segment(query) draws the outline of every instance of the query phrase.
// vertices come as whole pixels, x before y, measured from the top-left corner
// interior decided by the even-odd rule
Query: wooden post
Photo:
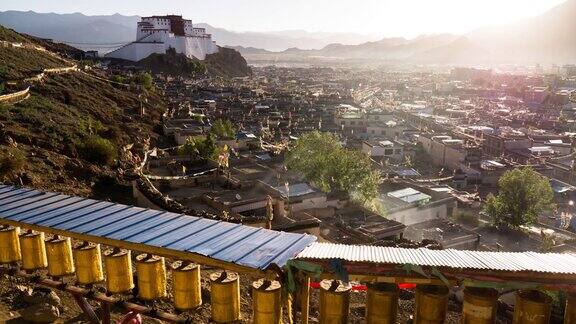
[[[302,281],[302,284],[300,288],[300,300],[301,320],[301,324],[308,324],[309,322],[309,313],[310,305],[309,307],[310,293],[310,278],[307,276],[305,276]]]

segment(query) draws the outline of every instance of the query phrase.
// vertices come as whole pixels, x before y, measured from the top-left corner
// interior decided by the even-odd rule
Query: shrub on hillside
[[[0,153],[0,177],[11,176],[15,175],[22,171],[26,163],[25,155],[18,149],[14,148],[11,148],[7,150]]]
[[[107,139],[102,138],[98,136],[90,136],[85,138],[79,146],[78,149],[82,157],[88,161],[102,165],[112,165],[117,157],[117,151],[116,147],[112,142]]]

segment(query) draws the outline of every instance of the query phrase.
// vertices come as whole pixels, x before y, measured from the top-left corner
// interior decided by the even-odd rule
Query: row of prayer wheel
[[[46,268],[51,277],[62,277],[75,274],[79,285],[91,285],[105,281],[108,292],[114,294],[130,292],[134,287],[134,278],[130,251],[118,249],[108,250],[101,254],[100,245],[86,242],[72,246],[71,239],[54,236],[46,241],[44,233],[32,231],[20,232],[19,228],[3,226],[0,230],[0,263],[5,264],[21,262],[23,270],[32,271]],[[240,320],[240,286],[238,273],[219,271],[210,275],[212,320],[217,323],[228,323]],[[180,310],[194,309],[202,304],[201,289],[201,273],[198,265],[180,261],[172,263],[173,297],[175,307]],[[143,300],[153,300],[167,297],[165,259],[161,257],[148,254],[139,254],[135,259],[139,298]],[[281,323],[281,286],[279,282],[261,279],[253,283],[254,323]],[[106,272],[102,268],[102,254]]]
[[[16,227],[1,227],[0,232],[0,264],[22,261],[22,268],[29,271],[47,268],[48,274],[54,277],[61,277],[76,274],[78,284],[89,285],[105,281],[108,293],[129,293],[135,286],[130,251],[118,249],[108,250],[101,254],[99,245],[85,242],[72,246],[70,238],[55,236],[45,241],[44,233],[29,231],[22,233]],[[217,323],[230,323],[240,320],[240,286],[238,273],[219,271],[210,274],[212,320]],[[202,304],[201,292],[200,267],[194,264],[178,261],[171,264],[173,283],[173,296],[175,307],[181,310],[194,309]],[[142,254],[135,257],[139,299],[152,300],[167,297],[165,258],[148,254]],[[319,313],[319,323],[348,323],[351,285],[337,280],[323,280],[320,284]],[[389,324],[397,322],[398,288],[396,284],[374,283],[368,285],[366,305],[366,324]],[[414,324],[444,324],[448,306],[449,290],[446,286],[418,285],[416,289]],[[252,283],[254,324],[269,323],[280,324],[282,320],[282,290],[279,282],[261,279]],[[462,323],[495,323],[499,294],[495,289],[467,287],[464,291]],[[543,324],[550,322],[551,300],[546,294],[536,290],[517,291],[513,323]],[[569,295],[566,307],[565,324],[576,324],[576,296]],[[102,254],[106,271],[102,268]]]
[[[449,290],[446,286],[426,285],[418,285],[415,294],[415,303],[414,324],[440,324],[445,322],[449,298]],[[398,288],[396,284],[377,283],[368,285],[366,305],[366,324],[391,324],[396,323],[398,299]],[[321,282],[319,318],[319,323],[323,324],[348,323],[349,305],[351,286],[338,281],[325,280]],[[464,299],[461,324],[487,324],[496,322],[499,294],[495,289],[467,287],[464,291]],[[521,290],[516,293],[516,301],[513,318],[513,324],[547,324],[550,320],[552,307],[551,298],[543,292],[536,290]],[[576,324],[576,295],[569,295],[567,300],[564,324]]]

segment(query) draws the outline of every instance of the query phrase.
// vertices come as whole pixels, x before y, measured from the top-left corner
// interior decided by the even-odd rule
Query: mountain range
[[[249,59],[265,60],[267,55],[274,60],[279,60],[283,57],[316,58],[374,59],[404,61],[419,63],[478,64],[507,63],[576,63],[576,0],[569,0],[541,15],[502,26],[482,28],[463,35],[442,34],[430,35],[423,35],[413,39],[397,38],[385,38],[378,41],[368,42],[356,45],[330,44],[319,50],[300,50],[292,48],[278,53],[273,53],[255,48],[233,47]]]
[[[489,63],[576,63],[576,0],[569,0],[541,15],[502,26],[482,28],[463,35],[444,34],[424,35],[411,39],[395,37],[376,40],[368,36],[337,33],[313,33],[299,30],[268,32],[235,32],[201,23],[196,25],[207,29],[218,44],[236,49],[250,60],[272,58],[276,60],[284,58],[332,58],[378,60],[399,60],[420,63],[478,64]],[[81,43],[106,43],[126,42],[134,39],[136,22],[141,18],[137,16],[124,16],[117,14],[109,16],[87,16],[78,13],[70,14],[43,14],[32,12],[5,11],[0,13],[0,24],[16,30],[36,36]],[[83,44],[75,44],[81,48]]]
[[[38,13],[31,11],[6,11],[0,13],[0,25],[13,29],[18,32],[69,43],[88,49],[92,45],[101,45],[92,47],[104,48],[115,43],[127,43],[135,40],[136,34],[136,23],[140,20],[140,16],[125,16],[118,14],[102,16],[89,16],[79,13],[66,14],[44,13]],[[349,33],[337,33],[311,32],[300,30],[294,30],[263,32],[237,32],[215,27],[205,23],[195,23],[195,26],[205,28],[219,45],[264,48],[271,51],[280,51],[294,47],[305,49],[319,49],[331,43],[355,44],[378,39],[378,37]]]

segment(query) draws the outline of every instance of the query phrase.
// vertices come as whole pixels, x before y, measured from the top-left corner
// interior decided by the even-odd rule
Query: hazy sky
[[[205,22],[215,26],[238,31],[265,31],[295,29],[332,32],[351,32],[384,36],[403,36],[412,37],[417,35],[443,32],[464,33],[483,26],[512,22],[523,18],[537,15],[565,1],[563,0],[354,0],[207,0],[203,1],[193,0],[71,0],[1,0],[0,11],[9,10],[33,10],[39,12],[49,12],[66,13],[79,12],[90,15],[120,13],[126,15],[181,14],[195,22]]]

